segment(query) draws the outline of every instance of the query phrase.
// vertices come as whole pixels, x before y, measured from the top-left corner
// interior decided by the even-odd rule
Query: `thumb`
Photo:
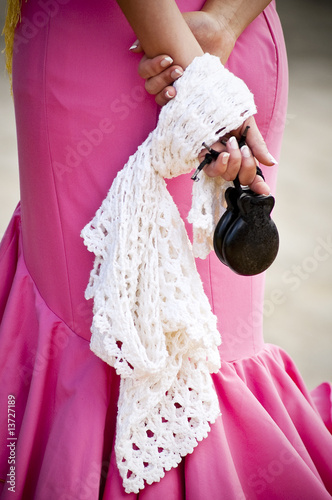
[[[276,159],[272,156],[268,149],[264,140],[257,126],[255,119],[252,117],[246,122],[250,127],[247,133],[246,142],[253,154],[259,162],[265,165],[270,166],[276,165],[278,163]]]

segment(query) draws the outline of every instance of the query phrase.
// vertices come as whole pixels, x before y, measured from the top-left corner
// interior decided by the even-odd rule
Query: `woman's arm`
[[[172,58],[176,63],[185,68],[189,65],[196,56],[203,55],[203,51],[184,19],[174,0],[117,0],[117,2],[129,22],[140,42],[142,48],[148,58],[152,58],[158,55],[166,54]]]
[[[171,57],[173,61],[184,69],[189,65],[196,56],[203,55],[203,51],[181,14],[174,0],[116,0],[140,41],[141,46],[145,53],[145,58],[154,58],[150,60],[160,68],[160,63],[167,55]],[[226,150],[221,153],[217,160],[211,163],[205,170],[208,175],[213,177],[219,175],[223,176],[227,180],[233,180],[239,174],[240,183],[251,185],[256,192],[269,194],[269,188],[256,173],[256,162],[249,148],[240,151],[236,141],[228,141]],[[258,130],[253,117],[251,117],[233,134],[240,135],[245,124],[250,124],[250,131],[247,136],[249,145],[258,160],[267,165],[273,164],[261,135]]]
[[[224,29],[231,33],[235,40],[239,37],[244,30],[267,6],[271,0],[207,0],[203,6],[202,11],[207,12],[217,19],[220,24],[222,30]]]
[[[219,57],[222,63],[226,63],[233,49],[237,39],[245,29],[264,9],[271,2],[266,0],[253,0],[249,2],[246,0],[207,0],[204,5],[201,11],[185,12],[183,16],[190,29],[199,43],[204,52],[208,52]],[[145,55],[142,60],[139,66],[139,73],[143,78],[147,80],[146,90],[150,93],[157,96],[156,99],[159,104],[164,104],[175,95],[175,90],[171,86],[175,79],[179,77],[179,71],[181,72],[181,68],[177,66],[170,66],[165,70],[162,66],[158,65],[159,61],[151,61],[150,55]],[[140,52],[142,49],[141,43],[137,41],[133,52]],[[176,68],[178,72],[173,72]]]

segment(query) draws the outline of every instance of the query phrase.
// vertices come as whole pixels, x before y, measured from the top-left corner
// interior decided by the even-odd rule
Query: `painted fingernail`
[[[237,148],[238,150],[238,143],[235,136],[231,136],[228,141],[231,148],[232,149],[236,150]]]
[[[230,154],[228,153],[224,153],[222,157],[222,162],[225,166],[228,162],[228,158],[229,160]]]
[[[129,49],[129,50],[133,50],[137,48],[139,44],[139,42],[140,41],[136,40]]]
[[[274,165],[278,164],[277,160],[270,154],[272,153],[268,153],[268,158],[269,156],[270,161],[274,163]]]
[[[160,66],[165,68],[172,64],[173,63],[173,59],[171,57],[167,56],[161,60],[160,65]]]
[[[174,81],[176,79],[183,75],[183,71],[179,69],[176,69],[172,71],[171,76]]]
[[[169,99],[173,99],[174,97],[174,95],[171,95],[168,90],[165,92],[165,96]]]
[[[248,146],[246,145],[245,145],[241,147],[241,152],[243,156],[243,157],[248,158],[252,157],[251,156],[251,154]]]

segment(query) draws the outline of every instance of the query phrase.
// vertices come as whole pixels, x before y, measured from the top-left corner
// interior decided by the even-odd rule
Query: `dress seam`
[[[277,45],[275,37],[265,8],[263,12],[264,18],[269,31],[274,48],[275,61],[276,73],[274,89],[274,98],[270,116],[266,132],[266,141],[270,133],[271,125],[276,107],[277,99],[279,92],[278,93],[279,70],[279,57]]]
[[[238,363],[240,363],[247,360],[253,360],[253,359],[258,357],[264,353],[268,353],[271,354],[275,359],[275,354],[274,350],[276,349],[279,351],[284,352],[283,348],[275,344],[271,343],[264,343],[258,350],[258,351],[248,355],[242,357],[236,358],[229,360],[222,360],[222,364],[231,365]],[[221,370],[220,368],[217,373],[218,373],[223,370],[221,366]]]
[[[19,241],[18,245],[24,264],[27,274],[33,285],[35,289],[35,293],[37,293],[47,309],[62,323],[76,336],[86,342],[90,342],[90,338],[89,340],[80,335],[62,318],[52,309],[46,301],[43,295],[40,291],[38,286],[35,281],[28,268],[25,258],[24,252],[22,246],[22,235],[21,218],[20,214],[19,229]]]
[[[62,244],[63,248],[65,265],[66,273],[66,278],[70,303],[70,307],[71,321],[73,325],[75,324],[74,320],[72,299],[70,281],[68,278],[69,274],[68,268],[68,264],[66,248],[63,232],[61,211],[59,207],[59,200],[57,187],[54,174],[53,164],[53,160],[50,143],[49,124],[48,120],[47,97],[46,81],[47,75],[47,48],[49,41],[50,24],[51,20],[50,20],[46,27],[47,33],[45,48],[44,68],[43,72],[44,98],[44,107],[45,123],[45,127],[47,138],[47,147],[50,160],[51,169],[52,173],[53,185],[55,195],[57,203],[56,204],[60,225],[60,229],[62,237]]]

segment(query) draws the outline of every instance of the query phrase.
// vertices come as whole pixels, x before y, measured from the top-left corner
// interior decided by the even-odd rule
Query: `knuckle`
[[[153,78],[154,77],[160,73],[160,69],[157,61],[153,59],[142,59],[139,64],[138,68],[138,72],[141,77],[145,79]]]
[[[241,161],[242,159],[240,151],[235,151],[235,152],[230,154],[229,161],[228,163],[230,168],[239,170],[239,169],[241,165]]]
[[[164,86],[163,82],[158,76],[154,76],[146,80],[146,89],[148,92],[152,94],[156,94],[160,92]]]
[[[238,167],[235,165],[230,165],[227,169],[226,171],[230,178],[230,180],[234,180],[237,175],[238,175],[239,171],[239,167]]]
[[[138,69],[139,70],[137,70],[140,77],[142,78],[146,78],[145,70],[143,64],[139,64]]]
[[[155,59],[150,60],[150,66],[149,70],[150,72],[150,76],[156,76],[162,72],[163,71],[160,66],[160,62],[159,58],[155,58]]]
[[[155,90],[155,86],[153,80],[151,79],[147,79],[145,82],[145,89],[148,93],[153,95],[157,93]]]

